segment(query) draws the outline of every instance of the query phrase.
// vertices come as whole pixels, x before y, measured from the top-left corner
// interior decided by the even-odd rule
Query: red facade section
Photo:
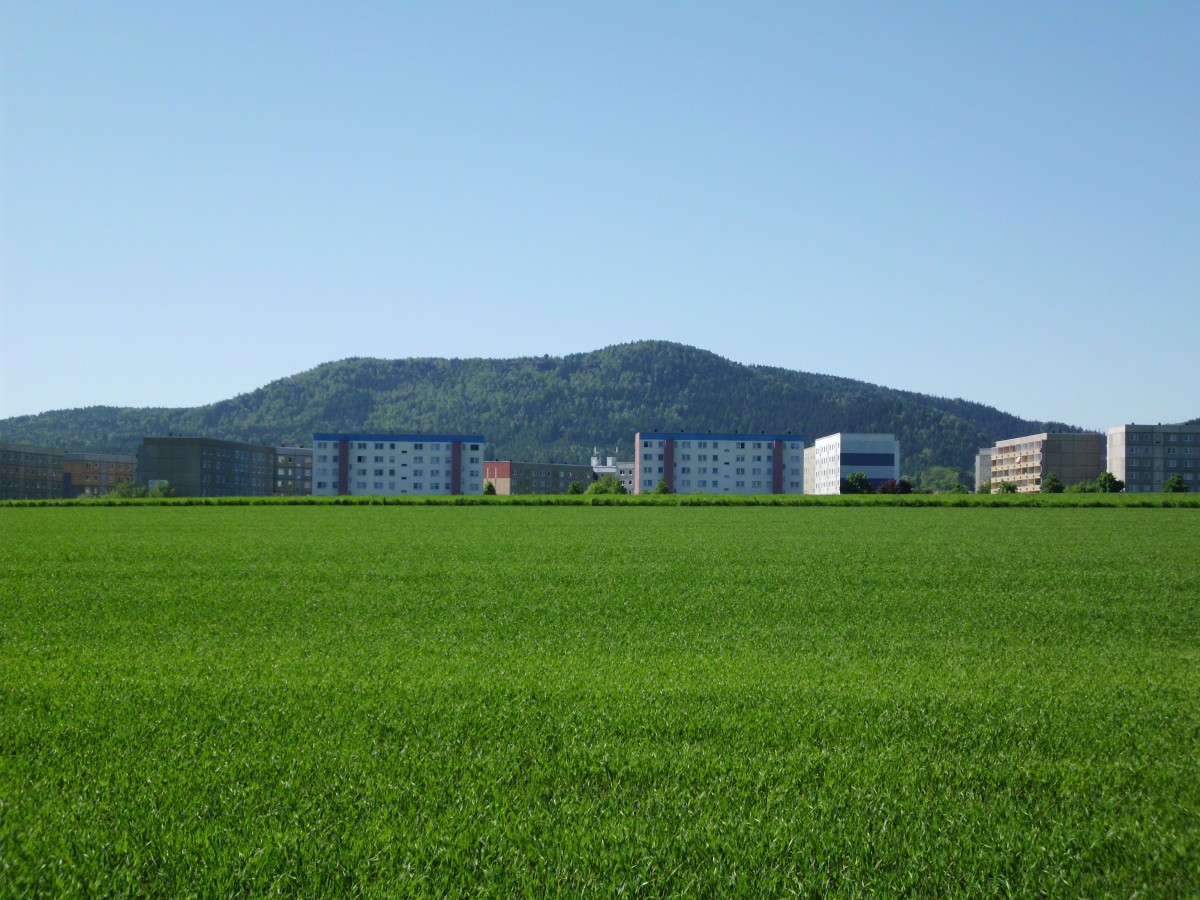
[[[772,493],[779,494],[783,493],[784,476],[783,467],[785,442],[776,439],[773,443]]]
[[[338,443],[338,495],[345,495],[349,493],[349,465],[350,445],[349,441],[343,440]]]
[[[461,463],[462,449],[462,444],[456,441],[451,445],[452,449],[451,494],[458,495],[462,493]]]
[[[512,461],[484,461],[484,474],[485,480],[507,478],[511,478]]]
[[[666,482],[669,489],[673,494],[675,489],[674,476],[674,458],[675,440],[668,439],[664,441],[664,472],[662,477]]]

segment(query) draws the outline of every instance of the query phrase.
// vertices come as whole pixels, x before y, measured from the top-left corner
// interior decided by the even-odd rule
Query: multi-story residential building
[[[975,488],[976,492],[982,490],[984,486],[990,483],[991,475],[991,464],[995,449],[994,447],[986,447],[979,450],[976,456],[975,465]]]
[[[138,454],[138,484],[152,489],[159,481],[166,481],[178,496],[212,497],[231,496],[267,496],[272,494],[275,472],[275,447],[198,437],[181,437],[169,436],[144,438]]]
[[[900,444],[892,434],[860,433],[838,433],[817,439],[804,453],[804,472],[805,494],[841,494],[842,479],[854,472],[862,472],[869,480],[873,489],[877,490],[886,480],[900,481]]]
[[[64,452],[58,448],[34,445],[11,443],[0,443],[0,499],[57,499],[63,497],[64,467]]]
[[[572,483],[578,481],[584,489],[596,478],[591,465],[581,465],[500,461],[484,461],[484,482],[494,484],[497,495],[524,494],[566,494]]]
[[[279,446],[275,448],[275,479],[273,493],[278,496],[298,496],[312,494],[313,452],[312,448]]]
[[[635,481],[635,475],[637,468],[636,462],[631,461],[623,462],[617,461],[614,473],[628,494],[634,493]]]
[[[83,452],[79,453],[66,453],[64,457],[63,496],[68,498],[101,496],[120,483],[136,481],[137,459],[136,455]]]
[[[664,480],[673,493],[798,494],[803,492],[803,436],[787,434],[757,434],[670,433],[651,432],[636,434],[632,493],[648,493]]]
[[[1161,491],[1165,482],[1175,475],[1180,475],[1193,491],[1200,490],[1200,425],[1149,425],[1127,424],[1109,428],[1107,436],[1108,469],[1116,478],[1125,482],[1127,492],[1143,493]]]
[[[634,475],[636,466],[633,461],[620,462],[615,456],[606,457],[603,461],[598,453],[591,458],[593,472],[596,478],[611,475],[617,478],[626,492],[632,494],[634,490]]]
[[[993,492],[999,492],[1003,483],[1008,482],[1016,485],[1017,492],[1040,492],[1043,478],[1049,474],[1054,473],[1064,486],[1095,480],[1104,470],[1104,437],[1101,433],[1043,433],[999,441],[994,446],[991,461],[990,479]]]
[[[481,494],[483,489],[483,456],[484,438],[477,435],[320,433],[313,436],[313,496],[358,495],[442,495]]]

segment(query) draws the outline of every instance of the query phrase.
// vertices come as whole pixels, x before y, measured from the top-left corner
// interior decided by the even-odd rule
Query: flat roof
[[[648,439],[694,440],[747,441],[782,440],[804,442],[804,436],[799,434],[726,433],[638,432],[635,436],[637,440]]]
[[[412,442],[422,441],[439,442],[468,442],[485,443],[483,435],[422,434],[378,433],[315,433],[313,437],[314,441],[320,440],[325,441],[367,441]]]

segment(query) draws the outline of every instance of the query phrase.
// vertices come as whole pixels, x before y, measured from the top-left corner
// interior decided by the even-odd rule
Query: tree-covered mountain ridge
[[[69,451],[135,452],[143,437],[184,434],[278,445],[308,446],[315,432],[469,433],[485,435],[489,458],[545,462],[586,462],[595,447],[605,455],[632,458],[634,434],[638,431],[776,433],[800,434],[808,441],[836,432],[891,432],[900,439],[903,471],[910,475],[938,466],[970,472],[977,449],[1006,438],[1045,431],[1079,431],[1065,423],[1029,421],[975,402],[923,395],[846,378],[733,362],[708,351],[666,341],[639,341],[566,356],[501,359],[351,358],[324,364],[225,401],[192,408],[87,407],[0,420],[1,440],[56,446]]]

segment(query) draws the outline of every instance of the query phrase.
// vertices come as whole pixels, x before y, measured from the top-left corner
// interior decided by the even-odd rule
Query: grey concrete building
[[[232,496],[267,496],[272,494],[276,468],[274,447],[199,437],[145,437],[138,453],[138,483],[151,489],[160,481],[167,481],[177,496],[213,497]]]
[[[991,462],[995,451],[994,447],[980,448],[976,456],[975,465],[975,490],[978,492],[983,489],[984,485],[989,484],[991,477]]]
[[[484,482],[493,484],[497,495],[566,494],[573,482],[578,482],[585,490],[597,476],[590,465],[544,463],[509,461],[484,461]]]
[[[313,458],[313,448],[279,446],[275,448],[275,468],[273,493],[278,496],[295,496],[312,495]]]
[[[64,465],[64,452],[58,448],[35,445],[12,443],[0,443],[0,500],[15,499],[60,499],[63,495]]]
[[[1140,493],[1161,491],[1166,480],[1179,474],[1192,491],[1200,490],[1200,426],[1126,424],[1109,428],[1107,438],[1108,469],[1118,479],[1125,482],[1127,492]]]

